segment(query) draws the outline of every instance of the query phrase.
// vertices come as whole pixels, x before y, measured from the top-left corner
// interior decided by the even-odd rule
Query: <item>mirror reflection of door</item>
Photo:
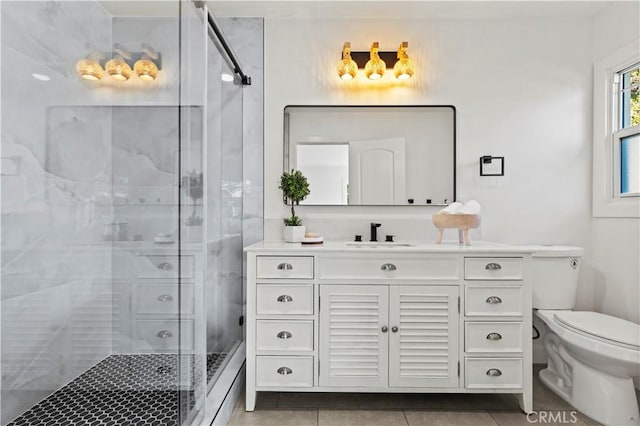
[[[349,182],[349,145],[345,143],[324,143],[320,144],[308,143],[296,143],[296,156],[297,166],[307,178],[311,191],[305,202],[309,204],[330,205],[346,205],[350,202],[348,198]]]
[[[349,142],[349,187],[350,193],[349,204],[366,205],[383,205],[402,204],[406,198],[406,171],[405,138],[399,137],[383,139],[355,141]]]

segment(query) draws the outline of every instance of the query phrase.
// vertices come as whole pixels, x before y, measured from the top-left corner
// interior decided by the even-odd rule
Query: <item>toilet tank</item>
[[[584,251],[581,247],[561,246],[533,246],[532,262],[533,278],[533,308],[550,310],[573,309],[575,305],[578,287],[578,278],[582,256]]]

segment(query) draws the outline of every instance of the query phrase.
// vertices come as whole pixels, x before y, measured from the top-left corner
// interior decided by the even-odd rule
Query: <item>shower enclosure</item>
[[[243,244],[262,238],[261,212],[245,210],[246,195],[261,187],[261,173],[244,171],[250,154],[245,144],[249,120],[261,128],[262,113],[248,109],[244,98],[249,82],[206,3],[185,0],[149,2],[67,1],[0,1],[1,33],[1,262],[0,303],[1,424],[152,424],[177,425],[210,424],[224,402],[244,360],[243,317]],[[242,22],[227,19],[222,26],[232,33]]]

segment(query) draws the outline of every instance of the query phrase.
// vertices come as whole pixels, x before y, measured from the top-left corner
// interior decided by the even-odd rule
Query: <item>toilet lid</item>
[[[636,348],[640,348],[640,325],[622,319],[599,313],[587,311],[570,311],[568,312],[557,312],[554,316],[557,321],[561,324],[580,331],[606,340],[614,344],[629,346]]]

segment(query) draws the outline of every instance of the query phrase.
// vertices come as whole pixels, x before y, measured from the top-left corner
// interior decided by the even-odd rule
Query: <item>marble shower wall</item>
[[[104,217],[111,217],[111,110],[93,109],[86,105],[102,105],[109,97],[109,90],[101,86],[93,90],[75,74],[75,63],[93,48],[106,51],[111,48],[111,18],[96,2],[4,1],[0,3],[2,24],[2,114],[1,155],[2,159],[1,322],[1,424],[5,423],[110,353],[111,349],[110,305],[111,247],[100,240]],[[49,81],[37,80],[32,74],[47,76]]]

